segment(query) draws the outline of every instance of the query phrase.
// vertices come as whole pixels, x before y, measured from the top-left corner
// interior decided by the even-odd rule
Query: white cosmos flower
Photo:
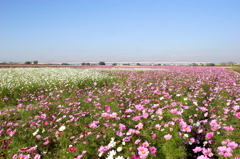
[[[62,125],[64,126],[62,126],[57,130],[61,131],[64,131],[66,128],[66,126]]]
[[[38,128],[33,134],[33,136],[36,136],[39,130]]]
[[[105,159],[113,159],[115,158],[111,155],[110,155]]]
[[[103,153],[102,152],[98,154],[100,155],[97,156],[101,157]]]
[[[124,159],[124,157],[122,156],[118,156],[114,159]]]
[[[111,150],[109,153],[110,156],[112,156],[116,155],[116,151],[115,150]]]
[[[112,141],[114,142],[111,141],[108,145],[108,146],[113,147],[117,146],[116,145],[116,142]]]
[[[118,147],[117,150],[118,152],[122,151],[122,147]]]

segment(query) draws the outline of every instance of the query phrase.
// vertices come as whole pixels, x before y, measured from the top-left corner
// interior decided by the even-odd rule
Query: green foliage
[[[106,65],[105,62],[101,61],[100,60],[99,65]]]
[[[26,61],[25,64],[32,64],[32,62],[30,61]]]
[[[34,62],[33,60],[33,64],[37,65],[38,63],[38,61],[36,59]]]

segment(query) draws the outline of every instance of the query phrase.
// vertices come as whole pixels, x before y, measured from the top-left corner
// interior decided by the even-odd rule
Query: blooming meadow
[[[0,69],[1,80],[0,84],[1,88],[0,125],[0,155],[4,158],[22,159],[33,158],[50,158],[57,159],[61,158],[86,159],[90,158],[109,159],[151,159],[155,158],[178,159],[188,159],[229,158],[236,159],[240,158],[240,104],[240,75],[224,68],[208,67],[167,66],[148,69],[93,69],[49,68]]]

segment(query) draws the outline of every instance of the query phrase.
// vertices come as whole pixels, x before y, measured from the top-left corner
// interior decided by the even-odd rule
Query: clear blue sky
[[[171,61],[184,59],[185,60],[197,61],[201,60],[214,62],[215,63],[232,61],[240,63],[240,0],[77,0],[0,0],[0,61],[20,61],[37,60],[41,61],[56,60],[66,61],[73,60],[81,61],[90,60],[100,61],[103,60],[130,60],[134,61],[139,60],[148,60],[152,61],[162,59]]]

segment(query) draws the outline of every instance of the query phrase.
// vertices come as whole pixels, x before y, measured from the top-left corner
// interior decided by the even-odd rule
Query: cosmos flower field
[[[96,69],[50,68],[23,68],[1,69],[0,92],[0,158],[15,159],[39,158],[46,159],[90,159],[179,159],[221,159],[225,158],[240,159],[240,74],[227,69],[218,67],[155,66],[146,68],[140,67],[135,69],[131,68],[107,69],[102,68]]]

